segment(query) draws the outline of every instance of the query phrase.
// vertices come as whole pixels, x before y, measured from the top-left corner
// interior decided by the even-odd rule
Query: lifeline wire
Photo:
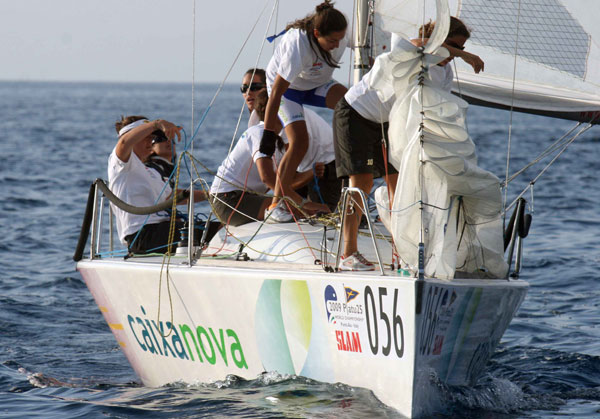
[[[517,177],[530,167],[537,163],[547,156],[561,147],[564,140],[569,135],[583,123],[579,122],[577,124],[561,137],[548,147],[537,157],[518,171],[514,173],[511,177],[507,179],[505,183],[508,184]],[[567,140],[568,143],[571,140]],[[577,136],[580,135],[578,132]]]
[[[507,208],[506,206],[505,212],[515,205],[519,198],[523,196],[528,189],[532,189],[534,185],[537,181],[548,169],[566,150],[578,137],[594,125],[590,124],[584,127],[567,142],[559,153],[552,159],[528,185],[515,199]]]

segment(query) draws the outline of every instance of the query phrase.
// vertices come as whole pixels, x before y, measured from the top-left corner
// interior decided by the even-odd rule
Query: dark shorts
[[[383,123],[383,133],[381,124],[365,119],[342,98],[335,108],[333,120],[333,129],[337,176],[341,178],[346,178],[351,175],[371,173],[375,179],[386,175],[382,144],[382,133],[387,147],[388,143],[388,123]],[[387,168],[387,174],[395,174],[399,172],[388,161]]]
[[[326,165],[323,177],[318,179],[316,185],[314,179],[308,184],[308,196],[313,202],[324,203],[328,206],[331,211],[334,212],[340,199],[343,180],[338,178],[336,172],[336,165],[335,160]]]
[[[261,208],[265,200],[272,200],[269,197],[261,196],[246,191],[242,197],[243,190],[236,190],[231,192],[217,193],[218,200],[211,196],[211,202],[213,206],[213,210],[215,214],[224,225],[229,221],[229,225],[236,226],[252,222],[257,219]],[[230,207],[237,208],[236,212]],[[231,214],[231,220],[229,218]]]
[[[164,221],[159,223],[144,225],[138,237],[134,242],[137,232],[125,237],[129,251],[135,254],[154,253],[166,253],[168,248],[170,227],[170,221]],[[176,221],[171,252],[174,252],[180,239],[180,229],[185,225],[180,221]]]

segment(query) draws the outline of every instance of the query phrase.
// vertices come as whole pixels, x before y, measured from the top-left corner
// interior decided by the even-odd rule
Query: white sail
[[[454,91],[472,103],[516,110],[587,122],[595,122],[600,116],[600,29],[594,2],[582,0],[448,0],[450,14],[460,18],[472,31],[472,35],[466,45],[468,51],[478,55],[485,61],[485,71],[481,74],[473,74],[471,67],[460,60],[455,60],[457,68]],[[376,12],[382,15],[385,29],[413,37],[421,24],[434,16],[435,2],[431,0],[416,1],[406,0],[378,0]]]
[[[419,268],[419,242],[425,244],[424,269],[425,276],[451,280],[457,271],[486,277],[504,278],[507,272],[507,265],[503,259],[502,228],[500,222],[501,208],[500,181],[496,176],[478,167],[474,144],[468,134],[465,123],[467,103],[454,95],[445,91],[431,79],[430,72],[421,73],[421,67],[433,67],[449,55],[447,50],[439,47],[446,37],[450,15],[445,1],[437,0],[438,4],[435,29],[423,53],[406,39],[392,39],[392,52],[378,57],[372,70],[371,85],[383,95],[388,94],[391,83],[397,99],[390,113],[389,146],[390,160],[400,173],[392,208],[391,229],[400,258],[413,272]],[[407,30],[396,28],[406,37]]]

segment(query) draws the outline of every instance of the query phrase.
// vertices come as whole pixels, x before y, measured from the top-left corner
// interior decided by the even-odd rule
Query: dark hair
[[[266,83],[266,74],[264,69],[256,68],[250,68],[245,72],[244,77],[248,75],[252,76],[252,74],[259,77],[260,78],[262,83]]]
[[[446,38],[450,38],[456,36],[463,36],[468,39],[471,35],[470,31],[463,22],[459,19],[451,15],[450,20],[450,25],[448,33]],[[432,34],[435,27],[435,22],[430,21],[419,28],[419,38],[430,38]]]
[[[300,29],[306,32],[312,49],[316,54],[321,56],[329,67],[339,68],[338,62],[333,59],[330,52],[323,49],[319,44],[314,34],[314,29],[318,30],[321,36],[326,36],[334,32],[339,32],[347,29],[347,22],[345,16],[338,10],[334,8],[330,0],[325,0],[324,2],[316,6],[316,12],[301,19],[294,21],[286,26],[286,30],[294,28]]]
[[[259,117],[261,121],[264,121],[266,111],[266,107],[268,102],[268,94],[265,88],[265,90],[260,91],[256,97],[255,102],[254,109]],[[277,136],[277,147],[281,152],[284,147],[283,141],[280,136]]]
[[[117,133],[124,127],[136,121],[140,120],[144,120],[148,119],[144,116],[134,115],[130,116],[121,116],[121,120],[116,122],[115,124],[115,128]]]
[[[266,90],[261,90],[257,95],[255,99],[254,109],[259,117],[261,121],[264,121],[266,111],[266,107],[268,102],[268,94]]]

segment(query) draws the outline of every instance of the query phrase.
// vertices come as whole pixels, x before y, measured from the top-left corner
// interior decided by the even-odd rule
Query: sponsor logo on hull
[[[369,350],[363,351],[361,342],[368,342],[371,356],[395,356],[402,359],[404,352],[404,325],[400,313],[398,289],[389,290],[385,287],[378,287],[373,289],[368,285],[361,289],[357,289],[337,284],[330,284],[325,287],[324,291],[325,307],[328,323],[337,343],[337,351],[342,352],[351,352],[369,355]],[[338,295],[343,297],[338,299]]]
[[[183,360],[212,364],[222,363],[226,366],[234,365],[241,369],[248,369],[242,345],[235,330],[202,326],[198,326],[194,329],[186,324],[173,324],[169,322],[158,322],[129,314],[127,320],[130,331],[141,350],[156,356],[176,358]],[[143,306],[140,307],[142,315],[146,316],[146,312]]]
[[[361,344],[360,340],[360,336],[358,332],[350,332],[346,331],[336,330],[335,332],[337,343],[337,348],[339,351],[354,352],[362,352]]]

